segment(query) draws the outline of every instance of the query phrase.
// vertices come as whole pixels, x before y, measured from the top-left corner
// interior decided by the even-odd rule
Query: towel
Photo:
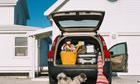
[[[104,76],[103,71],[103,63],[101,55],[101,53],[99,53],[98,60],[98,64],[97,62],[98,68],[98,72],[96,84],[109,84],[109,83],[106,77]]]

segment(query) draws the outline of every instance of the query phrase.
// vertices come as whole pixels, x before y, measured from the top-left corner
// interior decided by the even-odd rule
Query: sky
[[[44,16],[44,12],[57,1],[55,0],[25,0],[27,1],[27,5],[29,13],[30,18],[27,22],[27,26],[39,27],[44,28],[51,26],[49,22],[50,21],[48,21],[46,16]]]

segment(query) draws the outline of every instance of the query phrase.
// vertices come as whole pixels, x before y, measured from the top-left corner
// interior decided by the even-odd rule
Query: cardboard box
[[[87,45],[86,47],[87,51],[85,52],[90,53],[94,53],[94,45]]]

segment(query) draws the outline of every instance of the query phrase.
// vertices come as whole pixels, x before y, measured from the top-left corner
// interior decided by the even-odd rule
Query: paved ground
[[[23,78],[9,77],[0,77],[0,84],[49,84],[48,81],[38,81],[36,80],[32,81],[31,79]],[[140,84],[140,76],[122,76],[118,77],[113,77],[113,83],[111,84]]]
[[[9,77],[0,77],[0,84],[50,84],[46,81],[32,81],[31,79],[27,78],[23,78]]]
[[[113,77],[113,81],[112,84],[140,84],[140,76],[122,76],[118,77]]]

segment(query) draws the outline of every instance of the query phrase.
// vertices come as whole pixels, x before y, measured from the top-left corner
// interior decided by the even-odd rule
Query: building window
[[[109,0],[107,1],[114,2],[119,1],[117,0]]]
[[[28,56],[28,44],[27,37],[16,37],[15,40],[15,56]]]

